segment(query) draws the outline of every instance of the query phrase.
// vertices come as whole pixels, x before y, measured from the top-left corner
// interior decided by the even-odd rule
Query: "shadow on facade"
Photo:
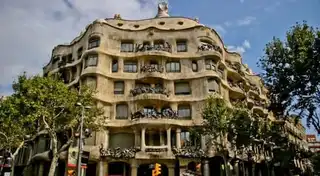
[[[220,156],[216,156],[214,157],[209,160],[210,176],[224,176],[226,175],[225,171],[224,162],[223,158]]]
[[[110,162],[112,163],[108,163],[108,174],[110,175],[119,176],[117,175],[122,176],[130,176],[130,169],[131,169],[129,164],[124,162]]]

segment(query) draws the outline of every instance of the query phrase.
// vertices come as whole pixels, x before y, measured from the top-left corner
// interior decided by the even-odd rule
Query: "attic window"
[[[181,21],[178,22],[179,25],[183,25],[183,22]]]
[[[164,25],[166,23],[162,21],[163,22],[159,22],[159,25]]]
[[[123,26],[123,23],[119,23],[117,24],[119,27]]]
[[[139,25],[134,25],[135,28],[139,28]]]

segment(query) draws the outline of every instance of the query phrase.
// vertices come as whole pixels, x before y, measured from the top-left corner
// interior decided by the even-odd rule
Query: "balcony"
[[[136,44],[135,48],[135,52],[141,52],[158,51],[162,51],[171,53],[172,51],[172,46],[167,42],[162,43],[164,44],[158,44],[154,45],[148,44]]]
[[[130,93],[134,96],[136,96],[142,94],[160,94],[164,95],[169,96],[169,92],[164,88],[160,87],[153,87],[145,86],[143,87],[137,87],[131,90],[130,89]]]
[[[151,111],[141,110],[136,112],[131,115],[131,119],[133,120],[140,119],[177,119],[179,118],[178,113],[177,111],[173,111],[171,108],[167,108],[165,109],[164,109],[160,112],[159,112],[154,109],[149,110]]]
[[[205,158],[207,156],[205,151],[200,148],[201,147],[193,146],[185,146],[181,148],[172,147],[174,148],[172,150],[174,155],[178,157],[187,158]]]
[[[140,72],[143,73],[151,73],[156,72],[163,73],[164,71],[164,67],[162,65],[158,65],[152,64],[154,65],[145,65],[141,67]]]
[[[108,148],[109,149],[104,149],[103,146],[100,146],[100,156],[103,157],[108,157],[116,159],[127,159],[134,158],[136,153],[140,150],[137,148],[125,148],[123,149],[119,147],[114,149]]]
[[[245,91],[244,83],[242,82],[241,81],[236,83],[229,79],[228,78],[228,83],[231,88],[236,91],[242,93],[246,92]]]
[[[202,44],[198,46],[198,51],[216,51],[220,53],[221,55],[223,51],[222,50],[220,47],[212,44],[206,43],[202,43]]]

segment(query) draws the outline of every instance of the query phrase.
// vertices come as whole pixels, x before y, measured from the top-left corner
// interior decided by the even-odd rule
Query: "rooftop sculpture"
[[[156,16],[156,17],[160,18],[159,17],[161,18],[162,17],[169,17],[168,10],[168,4],[166,2],[162,2],[158,4],[158,12]]]

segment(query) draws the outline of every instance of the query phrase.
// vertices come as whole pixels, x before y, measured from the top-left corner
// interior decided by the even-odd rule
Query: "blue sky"
[[[114,14],[119,13],[123,18],[132,19],[150,18],[155,16],[157,10],[156,6],[159,1],[155,0],[54,0],[47,1],[41,0],[30,0],[26,1],[16,0],[0,0],[0,23],[2,24],[0,36],[0,95],[6,95],[11,93],[11,84],[16,75],[25,71],[31,74],[40,73],[43,66],[49,61],[51,52],[54,45],[70,41],[79,34],[84,27],[95,19],[102,18],[113,17]],[[201,23],[216,29],[223,39],[225,44],[231,49],[241,52],[245,63],[257,73],[261,72],[256,63],[262,54],[265,44],[275,36],[283,38],[287,30],[297,22],[301,22],[305,19],[311,26],[320,27],[320,0],[169,0],[169,12],[171,16],[184,16],[193,18],[198,17]]]

